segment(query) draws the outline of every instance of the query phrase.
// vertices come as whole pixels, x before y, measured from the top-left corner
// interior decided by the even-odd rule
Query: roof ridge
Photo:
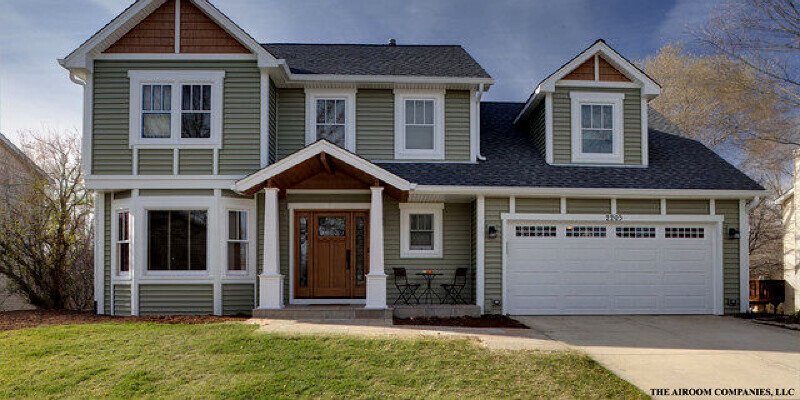
[[[311,43],[289,42],[284,42],[282,43],[259,43],[263,46],[276,45],[298,45],[321,46],[349,46],[380,47],[453,47],[462,48],[462,45],[456,44],[397,44],[393,45],[382,43]]]

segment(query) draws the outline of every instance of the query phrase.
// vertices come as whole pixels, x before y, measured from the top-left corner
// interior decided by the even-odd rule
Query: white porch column
[[[283,308],[283,277],[280,273],[279,248],[279,220],[278,199],[279,189],[275,188],[265,188],[264,229],[264,242],[263,269],[262,273],[259,277],[259,289],[260,291],[259,308],[264,309],[274,309]]]
[[[370,248],[369,261],[370,263],[369,272],[366,276],[366,308],[371,309],[383,309],[387,308],[386,293],[386,276],[384,270],[384,250],[383,227],[383,187],[371,187],[371,194],[370,225]]]

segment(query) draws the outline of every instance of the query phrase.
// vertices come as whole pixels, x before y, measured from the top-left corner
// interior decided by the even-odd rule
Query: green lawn
[[[332,397],[395,398],[443,397],[448,398],[646,398],[642,393],[583,355],[570,353],[518,352],[489,351],[467,340],[433,339],[374,339],[339,336],[284,336],[255,333],[256,326],[237,323],[201,325],[161,325],[145,323],[109,323],[105,324],[46,327],[0,332],[0,398],[21,397],[148,397],[152,398],[223,397],[227,398],[278,397],[295,398],[299,397],[328,398]]]

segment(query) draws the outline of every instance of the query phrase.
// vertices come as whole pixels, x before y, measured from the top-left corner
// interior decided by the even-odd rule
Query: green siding
[[[569,91],[613,93],[625,93],[624,106],[624,164],[629,165],[642,165],[641,148],[641,94],[639,89],[616,89],[572,87],[557,87],[553,95],[553,159],[556,164],[571,164],[571,106]]]
[[[141,284],[139,288],[139,315],[175,315],[179,314],[194,315],[206,315],[213,314],[213,287],[209,284]]]
[[[502,225],[501,214],[509,212],[509,198],[485,198],[485,223],[487,226],[492,225],[497,226],[498,234],[496,238],[484,237],[485,243],[484,290],[484,309],[485,313],[502,313],[502,306],[494,306],[492,303],[493,299],[502,301],[502,261],[503,254],[502,247]]]
[[[114,285],[114,315],[121,316],[127,316],[131,315],[131,285]]]
[[[693,215],[706,215],[710,214],[710,204],[709,200],[666,200],[666,213],[670,215],[676,214]]]
[[[112,197],[110,193],[106,193],[104,196],[104,222],[103,230],[104,244],[103,248],[104,254],[104,287],[103,289],[104,309],[102,313],[107,314],[111,314],[111,229]]]
[[[173,172],[173,149],[140,149],[138,152],[138,173],[142,175],[171,175]]]
[[[277,160],[278,139],[277,132],[277,118],[278,114],[277,109],[278,102],[277,101],[278,93],[273,81],[270,78],[269,83],[269,141],[270,139],[269,148],[269,162],[271,163]]]
[[[470,161],[470,91],[463,91],[448,90],[445,94],[445,160],[452,161]]]
[[[356,98],[356,145],[357,153],[368,160],[394,160],[394,93],[390,90],[358,90]]]
[[[617,202],[617,213],[622,214],[647,215],[656,215],[661,213],[661,203],[659,199],[619,199]]]
[[[222,284],[222,311],[223,315],[251,315],[252,311],[255,307],[255,286],[252,284]]]
[[[515,200],[516,213],[551,214],[556,214],[560,213],[560,198],[521,198],[517,197]]]
[[[472,223],[472,203],[446,203],[443,212],[443,258],[400,258],[400,211],[398,202],[390,197],[384,195],[384,260],[385,272],[388,276],[387,283],[387,303],[392,304],[397,298],[398,294],[393,276],[393,267],[406,267],[410,282],[424,284],[422,277],[414,275],[425,269],[432,269],[445,275],[436,278],[432,285],[437,294],[442,295],[440,284],[452,282],[456,268],[464,267],[470,270],[468,277],[474,273],[474,265],[472,261],[472,235],[471,231]],[[469,302],[472,302],[473,282],[468,280],[467,284],[462,293],[462,297]]]
[[[178,163],[179,174],[194,175],[209,175],[213,174],[213,150],[207,149],[181,149],[179,152],[179,165]]]
[[[220,174],[244,174],[260,168],[260,74],[255,61],[123,61],[99,60],[94,63],[93,90],[92,174],[132,174],[132,151],[129,146],[129,79],[127,75],[129,70],[173,70],[177,69],[214,70],[225,69],[222,149],[219,156]],[[162,158],[151,159],[139,159],[140,171],[155,171],[152,173],[166,173]],[[152,161],[157,163],[152,166],[148,164]]]
[[[546,155],[546,141],[545,102],[541,101],[533,110],[530,119],[530,134],[534,144],[544,158]]]
[[[305,95],[303,89],[278,89],[277,108],[277,158],[281,159],[304,147],[305,145]]]
[[[739,218],[739,200],[717,200],[715,203],[715,214],[724,216],[723,231],[723,290],[725,314],[739,313],[739,305],[729,306],[727,301],[733,299],[740,300],[740,239],[730,239],[726,232],[731,228],[740,229]]]
[[[140,189],[139,194],[141,196],[213,196],[213,189]]]
[[[611,203],[610,199],[567,199],[567,203],[566,206],[568,214],[609,214],[611,211]]]

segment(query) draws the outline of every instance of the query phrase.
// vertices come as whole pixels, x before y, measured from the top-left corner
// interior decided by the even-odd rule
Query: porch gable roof
[[[327,163],[327,155],[334,160],[384,183],[400,191],[408,191],[414,189],[416,185],[357,155],[331,143],[327,140],[321,139],[314,143],[236,182],[231,189],[235,191],[248,194],[253,194],[267,185],[268,181],[292,169],[319,157],[323,164]],[[326,170],[331,166],[325,165]]]

